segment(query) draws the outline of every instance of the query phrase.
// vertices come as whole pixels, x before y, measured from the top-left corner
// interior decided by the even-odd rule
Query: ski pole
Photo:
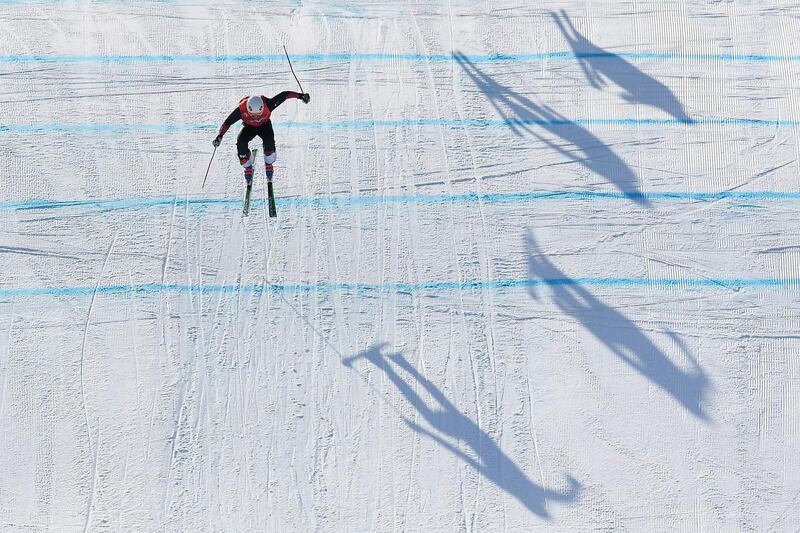
[[[291,71],[297,82],[300,88],[302,94],[303,93],[304,93],[302,86],[297,77],[295,73],[288,55],[288,52],[286,48],[286,47],[285,43],[283,46]]]
[[[211,164],[213,160],[217,147],[215,146],[205,174],[203,182],[201,188],[204,188]]]

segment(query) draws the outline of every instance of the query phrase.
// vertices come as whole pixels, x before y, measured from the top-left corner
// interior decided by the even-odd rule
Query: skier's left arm
[[[300,99],[306,103],[309,103],[310,99],[310,95],[307,93],[299,93],[292,91],[284,91],[267,100],[267,105],[270,111],[274,110],[276,108],[283,103],[286,99]]]

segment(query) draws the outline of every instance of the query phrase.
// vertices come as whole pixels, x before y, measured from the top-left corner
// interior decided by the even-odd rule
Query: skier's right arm
[[[214,139],[213,144],[216,148],[221,142],[222,138],[232,124],[242,119],[241,110],[237,107],[226,119],[221,126],[218,133],[217,137]]]

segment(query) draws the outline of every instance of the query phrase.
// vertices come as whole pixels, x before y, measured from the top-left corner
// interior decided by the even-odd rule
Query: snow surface
[[[794,531],[800,527],[800,237],[799,225],[800,5],[787,1],[455,1],[150,2],[5,0],[0,9],[0,531]],[[296,89],[281,47],[286,43],[311,104],[290,100],[275,111],[277,220],[265,215],[263,161],[259,161],[251,216],[241,217],[242,182],[233,128],[217,151],[205,190],[201,186],[216,129],[242,96]]]

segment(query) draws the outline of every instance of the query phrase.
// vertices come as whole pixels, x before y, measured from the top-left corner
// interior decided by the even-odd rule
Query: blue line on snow
[[[106,132],[144,131],[155,131],[159,132],[168,131],[186,131],[215,129],[219,126],[198,124],[0,124],[0,132],[42,133],[55,132],[93,133]]]
[[[633,200],[706,202],[723,200],[742,201],[800,201],[800,192],[740,191],[712,192],[655,192],[649,193],[631,192],[573,191],[541,191],[539,192],[482,194],[475,193],[453,194],[422,194],[388,195],[293,197],[275,199],[278,206],[301,208],[340,208],[400,204],[480,203],[526,203],[551,200]],[[35,200],[0,203],[0,211],[46,210],[75,208],[94,209],[104,212],[108,211],[178,205],[198,208],[218,206],[241,208],[241,199],[156,197],[107,200],[71,200],[61,201]],[[254,206],[264,203],[263,199],[253,199]]]
[[[729,62],[800,62],[800,55],[696,53],[620,52],[577,53],[566,51],[540,52],[539,53],[477,55],[463,56],[471,63],[527,62],[553,60],[602,59],[716,61]],[[284,54],[239,54],[229,55],[219,54],[199,55],[177,54],[155,55],[45,55],[14,54],[0,56],[0,63],[44,62],[61,63],[101,63],[105,62],[124,63],[141,62],[148,63],[173,62],[198,63],[221,63],[282,62],[286,60]],[[294,63],[335,63],[357,61],[387,61],[432,62],[446,63],[455,62],[462,58],[447,54],[375,53],[339,53],[294,54],[290,56]]]
[[[679,119],[641,119],[623,118],[558,120],[520,119],[492,120],[485,119],[421,119],[314,121],[297,121],[275,122],[275,128],[306,129],[358,129],[411,127],[498,128],[529,125],[562,127],[579,126],[738,126],[794,127],[800,126],[800,120],[763,119],[747,118],[700,118],[683,120]],[[178,131],[218,130],[219,124],[0,124],[0,132],[42,133],[63,132],[86,133],[157,131],[155,132]]]
[[[701,278],[684,279],[674,278],[628,278],[620,277],[598,278],[578,278],[530,279],[493,281],[479,280],[462,282],[446,281],[419,283],[407,283],[401,282],[377,284],[359,283],[299,283],[244,285],[213,285],[159,284],[117,285],[94,287],[67,287],[0,289],[0,298],[47,296],[64,296],[68,297],[87,296],[94,294],[153,294],[166,292],[203,294],[226,293],[289,293],[372,292],[376,293],[389,292],[411,292],[523,288],[539,286],[557,286],[572,285],[605,287],[708,288],[800,288],[800,278],[721,278],[717,279]]]

